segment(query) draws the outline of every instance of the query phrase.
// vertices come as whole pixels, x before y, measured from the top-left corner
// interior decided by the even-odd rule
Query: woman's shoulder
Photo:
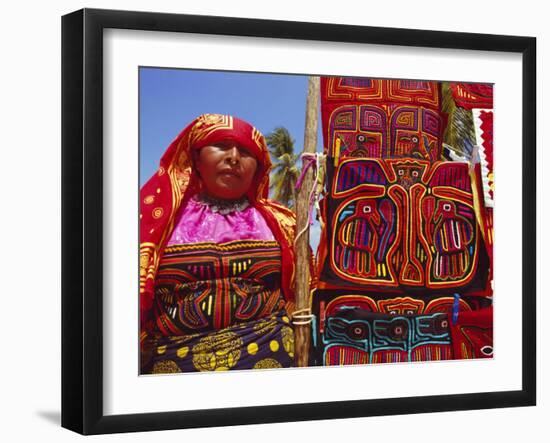
[[[266,199],[264,202],[266,208],[276,215],[280,215],[280,216],[288,218],[294,225],[296,221],[296,216],[294,212],[290,209],[282,204],[270,199]]]
[[[294,238],[296,226],[296,217],[293,211],[287,207],[277,202],[268,199],[259,202],[264,211],[264,216],[266,216],[275,222],[279,227],[282,233],[287,240],[289,244],[292,244]]]

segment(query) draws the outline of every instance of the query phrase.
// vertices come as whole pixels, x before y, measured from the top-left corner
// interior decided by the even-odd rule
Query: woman
[[[140,310],[141,332],[141,372],[146,374],[237,369],[288,367],[293,363],[294,339],[288,312],[292,312],[293,300],[294,256],[292,248],[295,225],[293,212],[267,199],[271,164],[264,138],[253,126],[235,117],[206,113],[193,121],[172,143],[162,157],[158,171],[141,189],[140,237]]]

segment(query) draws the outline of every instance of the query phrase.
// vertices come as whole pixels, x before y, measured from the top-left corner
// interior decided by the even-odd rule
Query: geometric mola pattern
[[[323,128],[327,155],[333,158],[336,166],[341,159],[352,157],[389,158],[410,157],[434,161],[440,160],[442,155],[442,137],[447,119],[441,111],[441,92],[438,82],[403,80],[394,80],[340,77],[325,77],[321,78]]]
[[[371,286],[379,290],[401,291],[422,290],[457,291],[467,289],[485,296],[488,289],[487,257],[478,218],[479,180],[473,179],[469,164],[458,162],[434,162],[412,159],[351,159],[343,159],[338,167],[329,169],[330,196],[325,202],[326,217],[333,222],[326,226],[325,234],[327,238],[321,240],[321,287],[356,287],[364,290]]]
[[[316,363],[328,366],[338,365],[425,361],[470,358],[490,358],[492,354],[492,311],[490,299],[482,297],[426,296],[422,297],[384,297],[379,294],[371,296],[334,291],[318,291],[316,295],[317,303],[316,315],[319,320],[314,339],[317,344],[315,357]],[[461,314],[455,317],[452,313],[456,311]]]

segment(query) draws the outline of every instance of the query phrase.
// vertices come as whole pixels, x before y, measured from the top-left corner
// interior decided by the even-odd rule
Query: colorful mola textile
[[[400,362],[425,361],[487,357],[492,345],[492,336],[489,331],[491,318],[490,309],[491,301],[483,297],[467,297],[447,296],[389,297],[378,294],[366,295],[345,293],[345,291],[318,291],[315,297],[317,302],[315,314],[319,320],[314,339],[316,343],[315,361],[321,365],[337,365]],[[480,317],[484,320],[476,324],[484,327],[473,330],[471,319]]]
[[[476,128],[476,137],[479,150],[483,194],[485,217],[485,226],[487,249],[492,261],[493,253],[493,225],[494,191],[494,166],[493,143],[493,110],[483,110],[475,109],[474,112]]]
[[[477,118],[479,133],[483,133],[482,165],[463,161],[443,161],[442,146],[448,117],[441,109],[441,86],[440,82],[328,77],[321,80],[323,131],[327,164],[326,196],[321,205],[325,222],[318,253],[319,287],[314,296],[314,310],[318,327],[314,336],[316,363],[324,365],[423,361],[486,357],[492,349],[492,208],[486,208],[486,194],[482,186],[482,170],[492,158],[492,115]],[[455,85],[452,92],[458,106],[492,105],[492,92],[482,85]]]
[[[448,316],[442,313],[437,313],[426,315],[395,315],[375,314],[360,309],[348,308],[328,317],[326,323],[324,336],[323,365],[335,365],[365,363],[385,363],[442,360],[452,359],[452,350]]]
[[[433,162],[410,159],[359,159],[349,158],[343,160],[336,169],[329,166],[328,177],[331,189],[324,203],[325,218],[330,220],[322,234],[319,255],[321,288],[345,288],[366,291],[386,291],[396,293],[423,293],[427,291],[484,295],[489,295],[489,264],[483,237],[483,212],[480,205],[479,169],[470,170],[470,164],[457,162]]]
[[[455,358],[459,359],[476,358],[493,358],[493,311],[492,306],[485,309],[465,313],[459,316],[458,320],[451,328],[451,334]]]
[[[159,267],[155,284],[155,298],[154,302],[156,329],[164,335],[184,335],[202,331],[209,331],[222,329],[234,324],[266,317],[285,308],[285,301],[280,290],[281,257],[279,245],[275,241],[242,240],[223,243],[200,243],[173,245],[166,247]]]
[[[433,161],[442,160],[442,136],[446,123],[446,116],[441,113],[441,93],[439,84],[435,82],[406,80],[393,80],[339,77],[321,77],[321,88],[323,131],[327,153],[337,165],[340,160],[350,157],[389,158],[409,157]]]
[[[482,167],[484,190],[486,195],[485,202],[487,207],[493,207],[494,177],[494,166],[493,143],[493,111],[476,110],[476,114],[478,119],[476,122],[478,126],[480,150],[480,159]]]
[[[482,109],[493,109],[493,84],[467,83],[451,83],[451,88],[454,100],[457,105],[467,109],[481,108]]]

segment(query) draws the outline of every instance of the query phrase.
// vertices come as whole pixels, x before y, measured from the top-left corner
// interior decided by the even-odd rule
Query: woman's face
[[[208,145],[200,149],[196,159],[196,166],[208,195],[219,199],[234,200],[243,197],[249,189],[254,178],[257,168],[257,160],[251,153],[244,148],[239,146],[233,142],[228,141],[212,145]]]

